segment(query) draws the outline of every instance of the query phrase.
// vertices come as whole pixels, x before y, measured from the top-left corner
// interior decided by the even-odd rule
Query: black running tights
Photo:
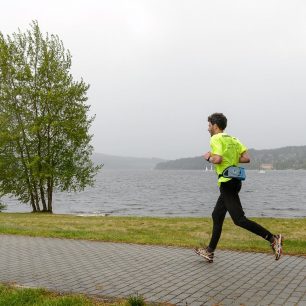
[[[270,232],[257,223],[247,219],[241,205],[240,199],[238,194],[241,188],[241,181],[235,179],[231,179],[230,181],[221,183],[220,190],[220,195],[218,199],[212,214],[213,224],[213,228],[211,240],[209,246],[209,250],[215,250],[221,235],[222,229],[223,224],[226,213],[228,211],[235,225],[239,226],[269,241],[272,236]]]

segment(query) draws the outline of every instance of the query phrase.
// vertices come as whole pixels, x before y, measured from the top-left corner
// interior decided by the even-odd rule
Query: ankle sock
[[[214,251],[212,248],[208,247],[207,246],[207,251],[211,253],[215,252]]]
[[[273,235],[269,238],[269,242],[272,243],[275,241],[275,236]]]

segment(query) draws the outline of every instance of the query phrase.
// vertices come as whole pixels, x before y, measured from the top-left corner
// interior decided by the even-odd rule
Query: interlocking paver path
[[[189,249],[169,247],[150,246],[62,239],[40,238],[6,235],[0,235],[0,282],[15,282],[23,286],[32,287],[42,287],[53,291],[83,293],[90,295],[97,295],[115,297],[124,297],[138,293],[143,296],[149,301],[165,301],[178,305],[221,305],[242,304],[247,306],[256,305],[306,305],[306,257],[284,256],[278,261],[274,260],[272,254],[244,253],[225,251],[217,251],[215,257],[215,262],[211,264],[207,263]]]

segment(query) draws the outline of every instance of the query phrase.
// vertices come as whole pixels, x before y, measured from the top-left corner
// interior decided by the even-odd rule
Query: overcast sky
[[[214,0],[138,0],[37,1],[31,0],[23,1],[11,0],[2,4],[0,12],[0,31],[5,34],[28,29],[32,20],[37,20],[42,31],[58,35],[72,54],[72,74],[77,81],[81,77],[91,85],[88,95],[92,113],[97,115],[91,131],[94,135],[93,142],[96,152],[124,156],[174,158],[200,156],[209,149],[209,135],[207,131],[207,116],[214,112],[223,112],[228,118],[227,132],[236,136],[250,148],[265,149],[296,145],[306,145],[305,123],[306,115],[306,2],[302,0]]]

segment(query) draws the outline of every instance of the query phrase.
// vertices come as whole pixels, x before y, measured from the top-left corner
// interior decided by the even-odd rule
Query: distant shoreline
[[[29,214],[38,215],[63,216],[86,217],[103,217],[108,218],[106,217],[125,218],[142,218],[165,219],[197,219],[210,218],[210,216],[174,216],[176,215],[170,216],[160,216],[138,215],[119,215],[107,213],[51,213],[51,214],[47,212],[30,212],[20,211],[12,212],[2,211],[0,214],[25,214],[23,215]],[[248,217],[254,219],[252,218],[275,219],[293,220],[298,219],[306,219],[306,216],[288,216],[290,217],[283,216],[273,217],[267,216],[255,217],[249,216]],[[231,217],[227,214],[225,218],[230,219]]]

